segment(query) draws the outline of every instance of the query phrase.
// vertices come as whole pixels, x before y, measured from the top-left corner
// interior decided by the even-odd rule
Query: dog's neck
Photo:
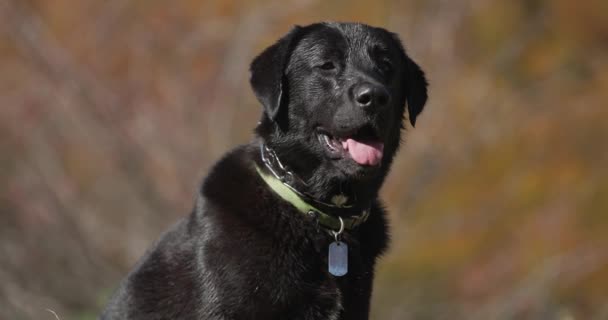
[[[324,171],[323,163],[318,163],[314,161],[304,161],[300,158],[295,161],[288,154],[284,152],[281,156],[271,147],[259,141],[259,159],[269,172],[295,192],[312,204],[335,216],[351,216],[369,208],[371,202],[376,196],[377,188],[371,188],[367,183],[364,189],[356,182],[328,176]],[[291,163],[306,163],[306,166],[294,167]],[[358,192],[358,188],[369,193]]]

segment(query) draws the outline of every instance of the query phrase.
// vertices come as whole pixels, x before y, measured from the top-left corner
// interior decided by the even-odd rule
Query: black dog
[[[255,140],[230,152],[214,166],[202,186],[193,212],[164,235],[146,255],[124,281],[103,313],[100,319],[309,319],[368,319],[375,260],[387,247],[387,225],[384,211],[377,195],[399,145],[406,103],[410,122],[414,124],[427,99],[426,82],[423,72],[405,53],[397,36],[383,29],[352,23],[320,23],[294,29],[258,56],[251,65],[251,84],[264,109]]]

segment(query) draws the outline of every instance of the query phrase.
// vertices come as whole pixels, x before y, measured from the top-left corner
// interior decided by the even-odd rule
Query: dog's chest
[[[330,308],[327,318],[329,320],[338,320],[339,318],[340,312],[343,308],[342,303],[342,296],[341,292],[339,288],[336,288],[336,292],[334,300],[333,308]]]
[[[309,315],[303,319],[316,319],[339,320],[341,312],[343,308],[343,294],[339,287],[335,286],[333,282],[331,285],[318,290],[316,295],[312,301],[313,301],[307,308],[306,314]]]
[[[329,246],[336,240],[322,233],[318,233],[316,239],[313,240],[316,253],[316,259],[320,261],[319,272],[323,275],[324,281],[317,288],[314,294],[316,301],[314,309],[320,312],[310,319],[343,320],[341,316],[346,305],[345,298],[352,295],[350,291],[354,289],[350,284],[350,279],[358,279],[360,274],[364,271],[362,266],[359,237],[357,232],[349,232],[342,235],[341,240],[348,244],[349,270],[345,276],[341,277],[334,276],[329,273]]]

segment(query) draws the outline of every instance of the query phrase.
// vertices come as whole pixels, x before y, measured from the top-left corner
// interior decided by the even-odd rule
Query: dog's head
[[[406,102],[410,121],[413,126],[427,99],[427,83],[421,68],[407,56],[397,36],[383,29],[355,23],[322,23],[301,27],[297,26],[277,42],[257,56],[251,66],[251,86],[265,110],[257,131],[267,145],[275,150],[281,160],[311,186],[309,192],[322,198],[326,194],[331,194],[337,187],[342,192],[352,192],[358,197],[367,197],[376,192],[388,170],[400,142],[400,131],[403,126]]]

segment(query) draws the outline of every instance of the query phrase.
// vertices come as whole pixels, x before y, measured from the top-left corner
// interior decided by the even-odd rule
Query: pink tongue
[[[362,165],[369,165],[374,166],[379,164],[382,158],[384,145],[380,142],[367,141],[365,142],[357,141],[352,139],[348,139],[342,142],[343,149],[347,149],[354,161]]]

